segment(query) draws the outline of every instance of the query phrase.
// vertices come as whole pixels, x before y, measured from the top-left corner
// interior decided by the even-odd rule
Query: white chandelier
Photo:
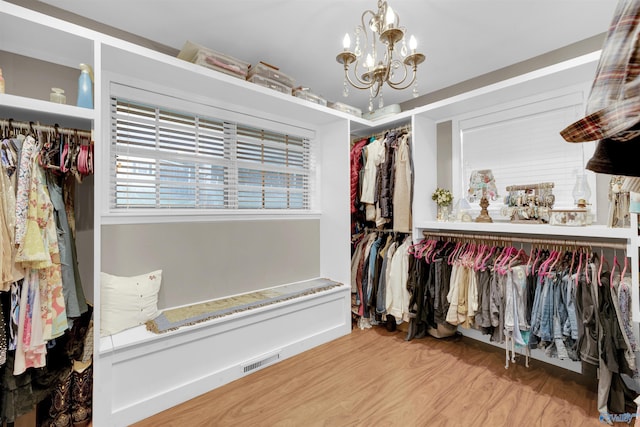
[[[362,14],[361,23],[355,29],[355,49],[351,51],[351,39],[348,33],[344,36],[343,43],[344,50],[337,55],[336,60],[344,66],[344,87],[343,94],[346,98],[349,94],[348,83],[357,89],[364,90],[369,90],[369,111],[373,111],[373,100],[378,98],[378,109],[384,106],[382,87],[386,82],[391,88],[398,90],[406,89],[413,84],[413,96],[418,97],[416,76],[417,72],[417,66],[425,60],[425,55],[416,52],[417,42],[414,36],[410,37],[409,44],[410,54],[407,48],[405,38],[405,28],[399,26],[399,17],[385,1],[378,0],[378,11],[367,10]],[[395,47],[401,41],[400,54],[404,60],[394,57]],[[351,77],[349,72],[351,63],[354,64]],[[361,63],[364,71],[358,69]]]

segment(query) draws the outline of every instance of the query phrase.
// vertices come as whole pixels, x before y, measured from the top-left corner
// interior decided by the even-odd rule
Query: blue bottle
[[[92,70],[90,66],[86,64],[80,64],[81,73],[78,82],[78,89],[77,106],[87,108],[93,108],[92,81]]]

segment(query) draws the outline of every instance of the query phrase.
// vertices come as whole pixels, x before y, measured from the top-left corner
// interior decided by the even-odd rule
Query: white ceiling
[[[376,0],[82,0],[44,0],[49,4],[178,49],[188,40],[252,63],[263,61],[279,66],[281,71],[295,78],[298,84],[306,86],[331,101],[344,102],[366,110],[368,101],[366,92],[352,89],[349,98],[342,98],[343,70],[334,58],[342,48],[342,38],[346,32],[352,32],[364,9],[376,9]],[[616,0],[390,0],[390,4],[399,15],[401,24],[418,39],[418,50],[428,58],[419,68],[419,90],[422,95],[585,39],[606,31],[616,6]],[[412,99],[411,89],[400,91],[385,89],[385,105]]]

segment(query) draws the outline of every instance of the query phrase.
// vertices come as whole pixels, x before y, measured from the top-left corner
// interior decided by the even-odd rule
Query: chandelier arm
[[[360,62],[358,59],[353,63],[353,76],[357,83],[355,85],[347,73],[347,79],[355,88],[362,89],[368,89],[372,87],[375,83],[376,79],[366,80],[362,79],[357,72]],[[360,87],[357,85],[362,85]]]
[[[345,77],[350,84],[355,88],[361,90],[366,90],[372,87],[374,82],[370,84],[359,79],[357,75],[357,74],[354,73],[357,83],[354,83],[354,82],[349,75],[348,68],[345,64],[344,71],[345,69]],[[358,84],[361,84],[365,86],[361,86]]]
[[[369,42],[369,38],[367,28],[371,28],[367,25],[365,25],[365,15],[370,14],[372,18],[376,18],[376,14],[371,10],[366,10],[362,13],[361,18],[361,23],[360,27],[362,31],[364,34],[365,41],[365,45]]]
[[[394,68],[394,64],[399,70],[401,68],[403,72],[403,76],[402,79],[395,81],[395,82],[391,80],[391,73],[385,76],[385,79],[391,88],[397,89],[398,85],[402,85],[408,76],[408,69],[406,64],[397,59],[393,59],[389,65],[389,72]]]
[[[417,75],[417,66],[413,66],[413,71],[411,81],[409,82],[404,86],[399,86],[407,79],[408,75],[406,68],[407,68],[405,65],[405,74],[404,78],[400,81],[394,83],[390,81],[386,82],[394,89],[399,90],[403,90],[408,88],[415,82]]]

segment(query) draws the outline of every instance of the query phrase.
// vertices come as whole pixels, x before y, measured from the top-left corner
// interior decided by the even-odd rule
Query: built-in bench
[[[100,381],[100,387],[109,387],[112,398],[112,418],[114,425],[127,425],[202,394],[257,370],[347,334],[351,331],[349,286],[339,284],[314,292],[303,292],[318,285],[320,279],[312,279],[269,289],[281,291],[286,287],[288,292],[279,292],[283,295],[294,295],[293,290],[300,294],[251,307],[161,333],[150,332],[144,324],[101,339],[99,347],[103,377]]]

